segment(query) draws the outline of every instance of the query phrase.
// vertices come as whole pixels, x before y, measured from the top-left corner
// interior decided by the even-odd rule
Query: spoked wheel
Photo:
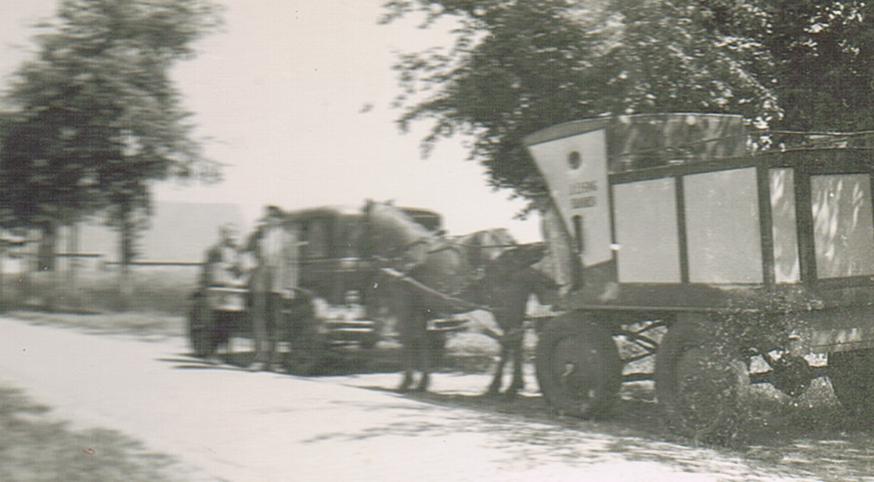
[[[717,343],[706,322],[682,321],[670,327],[661,342],[656,359],[656,391],[659,403],[663,408],[671,428],[685,435],[700,439],[729,438],[733,436],[742,417],[741,408],[749,386],[749,378],[746,365],[725,346]]]
[[[874,350],[867,349],[843,352],[833,352],[828,355],[828,364],[829,376],[835,395],[847,411],[855,416],[868,418],[874,414]]]
[[[550,404],[563,414],[584,418],[592,418],[605,415],[617,398],[622,378],[622,363],[615,344],[609,331],[577,314],[569,313],[555,319],[548,324],[538,340],[536,360],[537,377],[541,391]]]
[[[215,351],[216,347],[213,330],[214,327],[212,310],[210,308],[206,296],[199,294],[194,295],[194,304],[189,312],[188,323],[188,337],[190,346],[195,356],[203,358],[211,356]]]

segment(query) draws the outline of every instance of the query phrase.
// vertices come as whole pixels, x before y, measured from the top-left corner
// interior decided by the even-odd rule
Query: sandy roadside
[[[0,319],[0,380],[25,388],[32,397],[57,409],[57,415],[84,425],[111,427],[145,442],[149,448],[172,455],[197,470],[189,480],[267,481],[278,480],[410,480],[633,480],[813,480],[803,472],[752,464],[731,453],[667,443],[595,423],[569,426],[445,404],[438,399],[406,397],[387,391],[398,381],[395,374],[308,378],[266,373],[251,373],[232,367],[209,367],[182,354],[187,351],[181,338],[149,343],[120,337],[87,335],[64,329],[32,326],[14,320]],[[434,382],[440,394],[475,397],[483,389],[485,376],[441,375]]]

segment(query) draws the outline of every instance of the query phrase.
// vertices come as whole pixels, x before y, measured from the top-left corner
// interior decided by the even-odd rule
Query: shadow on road
[[[328,352],[315,376],[334,376],[364,374],[393,373],[401,370],[400,353],[397,349],[349,349]],[[157,360],[166,363],[176,363],[175,369],[227,369],[231,367],[246,368],[255,361],[255,353],[250,350],[238,350],[230,353],[219,353],[214,357],[219,363],[211,363],[206,359],[197,357],[191,353],[181,353],[175,358],[164,358]],[[448,372],[479,373],[488,368],[492,362],[492,356],[451,355],[443,358],[439,371]],[[284,366],[287,353],[279,352],[274,359],[279,366]]]
[[[422,437],[443,437],[458,433],[489,434],[488,442],[507,454],[506,464],[528,466],[551,463],[579,466],[625,461],[662,463],[687,472],[719,474],[719,480],[868,480],[874,473],[874,448],[871,444],[873,429],[861,426],[842,413],[835,403],[813,406],[804,406],[784,400],[757,401],[763,410],[747,421],[744,435],[728,447],[704,445],[672,434],[666,427],[654,399],[651,384],[642,383],[624,386],[621,399],[607,420],[590,421],[560,416],[550,409],[542,397],[535,395],[521,396],[513,401],[498,397],[486,397],[474,392],[397,394],[397,398],[421,402],[417,404],[392,404],[375,407],[357,407],[392,412],[391,423],[373,426],[353,433],[324,433],[308,442],[319,443],[335,440],[366,440],[383,436]],[[383,387],[363,387],[370,390],[394,392]],[[363,403],[354,401],[338,401],[351,407]],[[422,412],[433,414],[423,418]]]
[[[541,396],[527,392],[512,402],[502,397],[487,397],[480,395],[487,385],[480,379],[460,390],[399,394],[392,390],[398,380],[382,375],[399,370],[395,353],[362,353],[351,356],[346,354],[328,360],[322,375],[363,377],[381,377],[376,384],[356,387],[393,394],[397,399],[419,403],[374,404],[357,400],[334,400],[327,403],[337,406],[377,411],[381,413],[375,420],[392,421],[349,432],[325,432],[307,441],[314,444],[342,440],[367,440],[387,436],[418,438],[448,436],[452,434],[489,434],[487,442],[506,454],[506,464],[523,469],[556,462],[577,467],[620,461],[662,463],[687,472],[719,474],[719,480],[864,480],[874,474],[874,447],[871,442],[874,431],[870,425],[846,415],[840,408],[827,382],[821,381],[800,398],[793,400],[773,392],[761,391],[751,399],[750,416],[743,424],[743,434],[727,446],[709,446],[672,434],[664,424],[650,382],[623,385],[622,398],[606,420],[590,421],[560,416],[552,411]],[[222,365],[212,365],[202,360],[183,355],[160,359],[178,369],[244,370],[255,357],[251,352],[237,352],[224,356]],[[466,368],[464,372],[473,372],[488,360],[453,362]],[[463,372],[443,372],[439,377],[464,378]]]

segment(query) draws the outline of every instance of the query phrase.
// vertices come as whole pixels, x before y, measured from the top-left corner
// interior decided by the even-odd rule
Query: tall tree
[[[668,111],[739,112],[760,123],[768,123],[782,115],[770,84],[769,56],[758,40],[706,28],[704,14],[694,0],[593,0],[589,1],[545,0],[394,0],[386,3],[386,21],[423,12],[426,26],[446,20],[454,26],[455,41],[451,47],[403,55],[396,65],[405,94],[398,100],[406,109],[400,120],[402,128],[419,119],[432,122],[432,131],[424,141],[426,149],[439,139],[461,133],[473,138],[472,158],[486,166],[491,186],[514,189],[518,194],[529,195],[542,189],[520,141],[524,135],[551,124],[609,113],[638,113]]]
[[[753,125],[792,130],[874,130],[874,3],[863,0],[822,1],[810,0],[390,0],[385,5],[387,22],[402,16],[424,15],[426,26],[446,21],[454,26],[455,42],[451,47],[403,55],[396,65],[405,94],[397,100],[406,108],[399,121],[404,129],[411,121],[426,120],[432,122],[431,134],[423,140],[426,149],[439,139],[463,133],[474,138],[471,157],[486,166],[492,186],[511,188],[523,196],[542,189],[520,142],[524,135],[550,124],[603,114],[640,113],[667,111],[742,113]]]
[[[180,95],[169,74],[176,61],[194,56],[193,43],[220,23],[219,7],[210,0],[60,0],[56,19],[43,26],[37,57],[18,69],[6,101],[13,107],[12,119],[2,134],[0,156],[0,204],[6,211],[5,223],[41,227],[50,234],[61,223],[72,223],[86,215],[102,211],[121,234],[121,261],[128,262],[133,255],[135,216],[150,209],[149,183],[171,177],[195,177],[212,180],[219,174],[215,164],[201,156],[198,144],[191,138],[192,127],[180,103]]]
[[[799,130],[874,130],[874,13],[874,3],[864,0],[820,1],[816,0],[699,0],[699,8],[708,13],[705,25],[726,35],[754,38],[773,60],[775,77],[773,88],[785,115],[778,125],[784,128]]]

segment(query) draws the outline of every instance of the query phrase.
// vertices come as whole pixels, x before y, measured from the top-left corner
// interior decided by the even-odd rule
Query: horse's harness
[[[522,246],[523,244],[514,243],[508,244],[496,244],[484,245],[464,243],[442,237],[437,239],[443,242],[441,246],[426,251],[426,254],[432,254],[448,250],[460,250],[461,248],[480,249],[512,248]],[[431,244],[434,240],[428,237],[423,236],[403,245],[393,248],[391,252],[397,252],[397,257],[417,246],[423,244]]]
[[[462,306],[466,305],[469,310],[480,309],[493,312],[494,308],[489,306],[476,304],[447,295],[422,284],[409,276],[408,272],[400,271],[389,268],[383,268],[383,272],[397,278],[416,285],[419,289],[429,292],[432,296],[437,296]],[[480,249],[513,248],[527,245],[518,243],[485,245],[464,243],[441,237],[437,239],[442,242],[440,246],[428,250],[425,254],[432,254],[452,249],[461,252],[462,248]],[[374,256],[375,259],[386,262],[399,259],[410,250],[423,244],[430,244],[436,240],[426,236],[422,236],[412,241],[394,248],[385,257],[379,256]],[[524,325],[510,329],[501,335],[488,328],[483,333],[502,344],[512,343],[524,336],[525,330]]]

